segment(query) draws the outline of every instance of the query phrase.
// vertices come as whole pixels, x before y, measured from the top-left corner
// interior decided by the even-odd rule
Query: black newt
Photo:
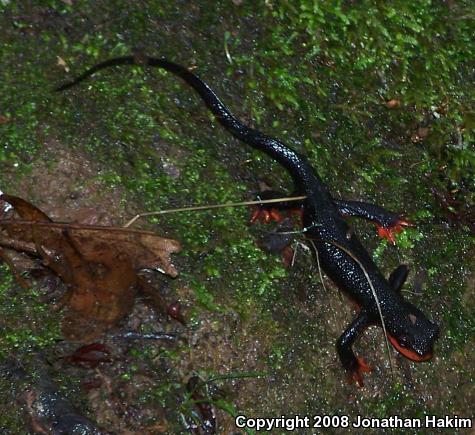
[[[343,201],[333,199],[327,187],[306,159],[280,141],[245,125],[232,114],[206,83],[183,66],[164,59],[141,56],[125,56],[111,59],[93,66],[77,78],[57,88],[60,91],[70,88],[98,71],[108,67],[123,65],[138,65],[156,67],[167,71],[181,78],[196,91],[221,125],[236,138],[248,145],[264,152],[287,169],[293,179],[296,192],[307,197],[302,203],[302,220],[305,236],[312,242],[322,268],[326,273],[359,307],[357,315],[337,341],[336,346],[342,364],[349,374],[349,380],[363,386],[362,373],[370,370],[363,359],[355,356],[351,345],[368,325],[381,325],[381,313],[390,342],[404,356],[414,361],[426,361],[432,357],[433,345],[439,334],[439,327],[432,322],[416,307],[402,298],[401,290],[408,273],[408,266],[400,265],[387,280],[380,271],[344,218],[344,214],[357,216],[375,221],[380,227],[390,234],[392,229],[398,229],[408,223],[378,206],[359,202]],[[379,309],[373,293],[373,288],[379,302]]]

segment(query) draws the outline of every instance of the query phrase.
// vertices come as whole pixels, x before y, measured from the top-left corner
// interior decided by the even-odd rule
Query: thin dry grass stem
[[[381,309],[380,303],[378,298],[373,284],[370,278],[368,273],[361,262],[356,257],[353,253],[343,246],[334,241],[322,240],[324,242],[330,243],[347,254],[349,256],[356,262],[363,272],[370,286],[373,296],[375,300],[380,318],[385,340],[389,363],[391,375],[394,376],[394,372],[391,355],[387,332],[384,320]],[[309,239],[313,246],[316,253],[317,259],[317,263],[319,266],[318,255],[318,251],[315,245],[313,240],[309,238]]]
[[[298,201],[306,198],[306,196],[297,196],[295,197],[289,197],[277,198],[266,200],[258,200],[241,202],[209,205],[187,207],[163,210],[160,211],[148,212],[138,214],[130,220],[124,225],[124,228],[128,227],[133,224],[137,220],[142,217],[155,216],[174,213],[190,211],[197,211],[230,207],[246,206],[253,205],[268,204],[282,202]]]

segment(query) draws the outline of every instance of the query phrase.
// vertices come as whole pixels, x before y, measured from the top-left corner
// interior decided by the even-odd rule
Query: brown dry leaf
[[[389,109],[393,109],[398,107],[401,105],[401,101],[398,99],[394,99],[394,98],[389,100],[385,103],[387,108]]]
[[[59,56],[57,56],[57,65],[62,67],[63,68],[65,72],[69,72],[70,70],[65,60]],[[72,2],[67,1],[69,2],[62,0],[69,5],[72,5]]]
[[[419,127],[416,132],[411,135],[411,141],[415,143],[421,142],[427,136],[429,132],[430,131],[428,127]]]
[[[162,238],[151,232],[125,228],[49,222],[35,222],[24,220],[5,219],[0,221],[0,227],[6,230],[10,237],[0,237],[0,246],[13,249],[18,249],[32,253],[38,253],[37,246],[38,242],[47,251],[56,251],[60,241],[67,234],[68,241],[77,246],[83,257],[98,256],[102,255],[107,258],[107,252],[112,249],[125,253],[131,260],[134,270],[147,269],[156,269],[172,277],[176,277],[178,273],[175,267],[171,262],[171,254],[179,252],[181,248],[179,242],[173,239]],[[54,234],[59,235],[59,239],[54,239]]]
[[[175,240],[162,238],[151,232],[112,227],[93,226],[51,222],[46,214],[22,199],[3,194],[0,199],[9,202],[22,218],[21,220],[9,219],[0,220],[0,228],[4,230],[0,238],[0,247],[13,249],[40,256],[44,264],[60,277],[69,286],[63,302],[68,308],[63,324],[63,332],[66,338],[81,341],[92,340],[108,329],[130,312],[137,292],[140,286],[140,281],[137,272],[144,268],[157,269],[173,277],[177,276],[177,272],[171,261],[171,254],[180,251],[180,244]]]
[[[0,195],[0,200],[4,201],[10,204],[15,210],[22,219],[27,220],[33,222],[45,221],[46,222],[51,222],[51,220],[46,214],[36,207],[21,198],[5,194]]]
[[[3,124],[7,123],[9,122],[9,118],[5,116],[0,114],[0,125]]]

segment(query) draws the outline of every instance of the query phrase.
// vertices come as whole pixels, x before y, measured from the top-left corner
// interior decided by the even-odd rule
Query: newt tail
[[[160,68],[178,76],[196,91],[220,124],[233,136],[248,145],[265,153],[286,168],[292,177],[297,194],[306,196],[302,203],[302,220],[305,234],[315,248],[322,268],[338,287],[353,299],[360,308],[355,318],[337,341],[337,351],[343,366],[349,373],[351,380],[362,386],[362,373],[369,370],[363,359],[355,355],[352,348],[354,342],[366,327],[373,324],[380,325],[383,320],[390,341],[401,354],[414,361],[424,361],[431,358],[434,344],[439,332],[438,326],[432,322],[415,306],[403,299],[400,291],[408,272],[407,266],[399,266],[389,279],[385,278],[346,221],[343,216],[348,214],[373,220],[389,230],[395,226],[410,224],[378,206],[359,202],[335,200],[327,187],[306,159],[279,140],[247,126],[234,116],[204,81],[183,66],[162,58],[125,56],[111,59],[93,66],[76,79],[59,87],[57,91],[66,90],[105,68],[124,65],[139,65]],[[379,301],[380,313],[373,292],[373,288]]]

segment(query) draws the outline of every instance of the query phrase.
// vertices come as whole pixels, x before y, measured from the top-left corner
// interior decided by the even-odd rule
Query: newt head
[[[388,329],[388,339],[398,352],[410,360],[418,362],[431,360],[432,356],[434,343],[439,335],[439,327],[428,319],[421,311],[408,302],[403,302],[403,309],[386,325]]]

